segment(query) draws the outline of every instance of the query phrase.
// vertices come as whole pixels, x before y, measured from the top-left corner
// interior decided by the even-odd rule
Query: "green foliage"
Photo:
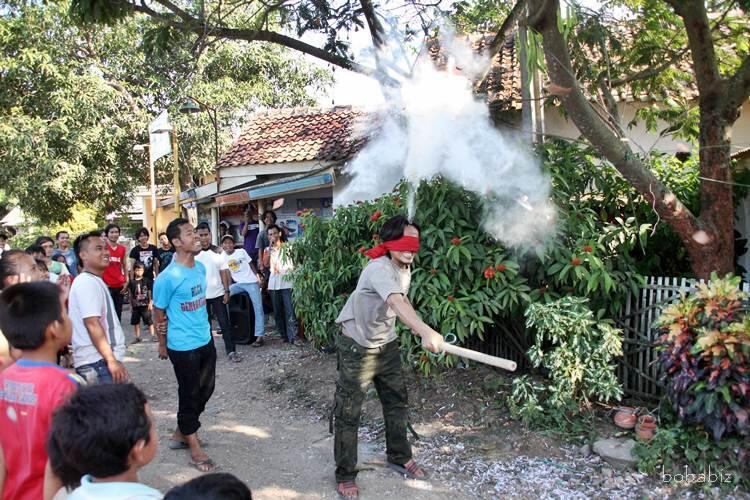
[[[531,303],[526,310],[526,325],[534,334],[534,343],[528,353],[532,366],[543,369],[549,379],[544,382],[537,382],[525,376],[514,379],[512,393],[505,399],[512,414],[521,419],[526,425],[548,427],[561,425],[569,416],[578,415],[582,408],[587,408],[592,400],[608,401],[617,400],[622,396],[622,389],[615,375],[614,358],[622,354],[621,332],[610,324],[596,319],[587,305],[588,300],[580,297],[566,297],[547,304]]]
[[[638,471],[650,474],[685,474],[685,465],[689,473],[696,474],[721,473],[726,477],[731,476],[726,483],[713,482],[709,483],[707,479],[699,483],[696,478],[696,485],[706,489],[719,487],[723,490],[738,486],[746,489],[750,488],[750,440],[738,437],[725,437],[717,442],[702,426],[691,426],[679,422],[672,424],[662,424],[657,430],[652,440],[648,442],[638,442],[634,449],[634,454],[638,459]]]
[[[133,146],[147,141],[147,125],[161,110],[167,108],[178,133],[183,178],[198,177],[214,168],[213,128],[206,112],[198,116],[180,115],[176,110],[189,94],[217,109],[220,146],[229,144],[231,128],[243,122],[252,106],[292,106],[312,104],[310,95],[331,79],[328,72],[314,68],[277,46],[228,42],[192,48],[184,33],[166,30],[155,32],[148,18],[127,17],[112,25],[77,26],[67,14],[67,1],[47,3],[21,2],[0,18],[0,141],[0,183],[27,213],[45,222],[61,222],[69,218],[71,209],[78,202],[92,205],[105,214],[126,206],[135,187],[148,183],[147,157],[133,152]],[[167,158],[156,162],[157,184],[170,184],[172,165]],[[107,2],[88,2],[92,5],[107,6]]]
[[[499,29],[510,10],[511,5],[493,0],[461,0],[453,3],[451,7],[450,19],[459,33],[471,33],[477,31],[495,31]]]
[[[749,296],[738,289],[742,278],[729,276],[721,280],[713,273],[711,283],[699,285],[699,290],[665,309],[655,325],[660,332],[658,364],[662,372],[661,380],[680,418],[688,424],[701,424],[718,440],[727,435],[750,436],[750,318],[743,303]]]
[[[71,243],[76,236],[85,232],[94,230],[98,228],[103,228],[106,223],[104,219],[99,216],[93,208],[84,206],[78,204],[73,207],[71,211],[71,218],[61,223],[57,223],[46,225],[33,225],[27,228],[21,228],[18,233],[9,242],[12,247],[17,248],[24,248],[30,245],[40,236],[48,236],[54,238],[58,231],[68,231],[71,237]]]

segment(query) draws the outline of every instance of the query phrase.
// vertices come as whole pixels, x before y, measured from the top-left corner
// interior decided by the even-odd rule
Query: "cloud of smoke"
[[[418,60],[410,77],[401,79],[399,87],[388,90],[388,104],[366,128],[371,138],[366,147],[347,165],[347,172],[353,178],[336,203],[347,204],[359,199],[371,199],[391,190],[403,177],[413,186],[439,175],[480,196],[484,205],[483,228],[496,239],[509,246],[541,244],[554,229],[555,211],[549,200],[550,182],[524,144],[501,132],[492,125],[487,105],[475,97],[472,90],[472,81],[490,62],[479,57],[472,48],[458,39],[441,40],[442,49],[448,54],[448,69],[440,72],[425,54]],[[415,207],[410,203],[410,217],[414,216]]]

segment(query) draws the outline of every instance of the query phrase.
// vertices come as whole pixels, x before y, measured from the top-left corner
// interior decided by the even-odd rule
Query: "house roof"
[[[517,31],[508,36],[491,62],[490,67],[483,79],[475,84],[474,89],[476,93],[486,95],[486,100],[491,109],[521,109],[522,104],[520,64],[516,41]],[[667,96],[634,89],[631,85],[626,84],[610,89],[616,102],[649,102],[662,100]],[[473,33],[459,36],[480,55],[487,51],[495,36],[495,33]],[[439,69],[447,69],[448,58],[437,38],[427,39],[428,54]],[[681,96],[690,99],[697,97],[698,93],[694,83],[691,79],[683,85],[679,92]],[[687,57],[677,62],[679,70],[688,73],[692,71]],[[624,39],[632,39],[634,35],[627,26],[622,26]],[[591,58],[599,58],[600,54],[592,53]],[[639,68],[633,68],[634,72]]]
[[[309,108],[299,108],[261,111],[252,116],[246,127],[227,152],[221,158],[218,163],[218,168],[262,164],[267,164],[308,161],[324,161],[333,162],[347,160],[359,149],[363,140],[359,131],[363,120],[367,116],[365,112],[353,109],[349,106],[340,106],[329,109]]]

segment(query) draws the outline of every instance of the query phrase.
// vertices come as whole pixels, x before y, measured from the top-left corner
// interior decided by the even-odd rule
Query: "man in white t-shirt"
[[[224,263],[221,269],[228,270],[234,283],[229,287],[230,295],[244,292],[248,294],[253,305],[255,317],[255,333],[256,341],[251,347],[261,347],[264,343],[264,314],[259,283],[260,277],[250,257],[243,248],[235,249],[234,238],[230,235],[225,235],[221,241],[224,252]]]
[[[211,244],[211,236],[209,224],[202,222],[195,228],[201,244],[201,252],[196,255],[195,259],[203,264],[206,270],[207,287],[206,292],[206,304],[210,309],[213,315],[217,320],[221,329],[227,355],[230,361],[239,363],[242,359],[236,348],[232,334],[232,328],[228,313],[227,305],[230,297],[230,275],[228,270],[222,270],[225,259],[221,248]]]
[[[83,266],[83,271],[74,281],[71,287],[69,297],[69,315],[73,324],[73,359],[76,372],[90,382],[121,383],[129,380],[128,372],[122,362],[126,352],[124,335],[108,288],[100,276],[109,265],[109,252],[100,232],[91,232],[80,236],[76,239],[74,246],[78,260]]]

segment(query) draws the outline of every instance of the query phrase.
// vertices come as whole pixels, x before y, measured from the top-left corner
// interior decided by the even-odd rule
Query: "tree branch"
[[[635,81],[650,78],[659,74],[679,60],[687,51],[687,48],[684,48],[676,52],[670,58],[663,63],[656,66],[651,66],[631,75],[611,80],[609,83],[611,87],[616,87]]]
[[[666,0],[682,19],[685,26],[688,39],[688,43],[692,56],[694,73],[701,100],[707,99],[711,100],[723,94],[724,85],[719,73],[712,36],[712,32],[704,2],[700,0]]]
[[[558,0],[529,0],[529,26],[541,33],[549,77],[554,84],[562,88],[572,90],[566,95],[559,96],[570,117],[581,132],[589,141],[630,183],[653,207],[660,217],[669,223],[686,243],[700,228],[699,221],[668,187],[660,181],[608,126],[606,122],[595,112],[582,90],[574,75],[567,46],[557,27],[557,18],[559,7]]]
[[[185,13],[190,18],[189,22],[184,21],[180,22],[154,10],[144,4],[133,3],[132,8],[136,11],[147,15],[161,22],[178,30],[202,36],[207,36],[232,40],[239,40],[251,42],[262,41],[273,43],[310,55],[318,59],[345,69],[371,76],[375,74],[374,70],[359,64],[345,57],[334,54],[286,35],[267,30],[259,30],[223,27],[224,26],[203,26],[194,18]],[[156,0],[162,2],[167,0]]]
[[[750,56],[746,56],[736,73],[728,80],[724,109],[722,114],[733,122],[737,119],[739,109],[750,96]]]
[[[374,7],[370,0],[360,0],[360,3],[364,16],[369,28],[375,49],[378,50],[384,45],[384,30],[379,20],[376,15]]]

